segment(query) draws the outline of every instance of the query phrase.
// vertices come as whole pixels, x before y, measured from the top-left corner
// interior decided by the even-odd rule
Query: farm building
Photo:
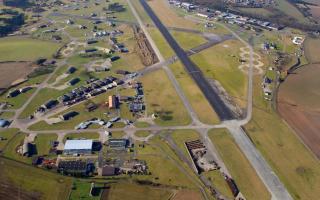
[[[72,111],[65,114],[61,115],[60,114],[60,118],[65,121],[70,119],[76,116],[77,114],[78,116],[78,113],[74,111]]]
[[[110,139],[108,142],[110,148],[118,150],[123,150],[127,147],[128,143],[128,140],[126,139]]]
[[[0,119],[0,127],[2,128],[7,127],[10,123],[10,122],[4,119]]]
[[[118,107],[118,98],[114,95],[110,96],[109,97],[109,102],[108,100],[109,105],[109,109],[114,109]]]
[[[92,152],[92,150],[93,140],[67,140],[65,144],[63,154],[65,155],[82,154],[91,154]]]

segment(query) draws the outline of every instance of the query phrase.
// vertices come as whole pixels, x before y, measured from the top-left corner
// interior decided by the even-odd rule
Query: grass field
[[[2,94],[4,95],[0,96],[0,101],[5,102],[7,102],[12,105],[11,109],[17,109],[21,107],[27,100],[32,94],[35,90],[34,88],[30,90],[25,93],[19,94],[18,96],[11,98],[7,98],[6,95],[8,93]]]
[[[7,144],[19,131],[18,129],[13,129],[14,128],[10,129],[5,129],[0,131],[0,137],[6,138],[6,140],[0,140],[0,151],[3,150],[3,149]]]
[[[186,125],[191,121],[186,109],[185,108],[182,103],[174,88],[171,84],[166,74],[163,70],[162,70],[151,73],[153,74],[148,74],[139,80],[143,83],[145,95],[147,111],[148,115],[152,115],[155,112],[159,117],[155,120],[157,124],[165,126],[170,125]]]
[[[150,35],[154,41],[160,52],[165,59],[167,59],[175,55],[174,51],[171,48],[164,38],[159,30],[155,28],[148,28],[148,31]]]
[[[136,133],[135,131],[135,136],[140,137],[146,137],[150,135],[152,133],[149,131],[137,131]]]
[[[296,7],[291,4],[286,0],[276,0],[277,5],[276,8],[277,8],[283,12],[287,15],[294,18],[300,22],[304,23],[308,22],[308,19],[303,16],[303,15]]]
[[[188,99],[192,107],[197,114],[201,122],[209,124],[216,124],[220,121],[214,110],[211,106],[202,92],[190,76],[185,70],[180,61],[171,65],[170,67],[174,74],[178,82],[184,93]]]
[[[122,200],[126,199],[135,200],[142,200],[140,199],[149,200],[168,200],[171,195],[172,191],[168,190],[164,188],[156,188],[148,186],[144,186],[136,184],[126,182],[122,182],[120,183],[114,184],[112,185],[108,196],[108,200]]]
[[[43,135],[39,134],[38,136],[37,134],[35,141],[37,152],[38,155],[48,155],[51,147],[50,142],[56,141],[57,139],[57,135],[55,134],[47,134]]]
[[[66,141],[67,139],[70,140],[83,138],[90,139],[99,139],[99,134],[97,133],[71,133],[66,135],[65,134],[64,141]]]
[[[214,129],[209,132],[209,136],[212,141],[216,147],[220,155],[238,186],[241,192],[242,192],[246,199],[250,200],[251,199],[266,199],[264,200],[270,199],[271,196],[256,173],[229,133],[227,130],[221,129]]]
[[[87,200],[100,200],[101,192],[103,191],[100,191],[100,194],[96,196],[91,196],[90,193],[91,186],[91,182],[87,181],[83,181],[78,180],[74,181],[73,185],[75,188],[76,189],[72,189],[71,192],[69,199],[70,200],[80,200],[78,199]],[[97,184],[96,183],[96,187],[99,187],[103,185]]]
[[[32,61],[40,57],[48,57],[50,58],[56,51],[60,46],[60,44],[46,41],[34,40],[34,39],[19,37],[8,37],[0,39],[0,61]]]
[[[243,46],[240,41],[234,40],[229,40],[208,49],[198,54],[191,56],[191,58],[200,68],[207,78],[217,80],[234,100],[237,103],[241,106],[246,106],[246,101],[247,77],[238,67],[240,65],[239,58],[239,48]]]
[[[320,193],[320,167],[319,162],[305,147],[292,131],[272,109],[268,103],[264,101],[262,95],[254,95],[254,101],[253,118],[248,125],[245,126],[246,131],[256,146],[275,171],[286,187],[295,199],[317,199]],[[261,94],[261,89],[259,84],[254,84],[254,94]],[[260,82],[260,79],[255,79],[255,83]]]
[[[264,16],[271,16],[272,14],[273,13],[268,10],[264,8],[240,8],[239,7],[240,11],[251,14],[256,14],[256,15],[258,14]]]
[[[3,154],[2,155],[8,158],[22,162],[29,164],[31,164],[32,161],[31,158],[22,156],[17,152],[17,148],[22,145],[26,136],[26,134],[20,132],[16,134],[14,135],[16,136],[12,137],[3,150]]]
[[[0,182],[5,181],[6,184],[11,183],[12,188],[3,188],[1,189],[6,190],[8,199],[15,199],[18,197],[20,191],[19,188],[24,191],[31,193],[36,193],[41,195],[39,199],[48,200],[56,200],[67,199],[68,197],[71,185],[71,179],[67,177],[60,176],[55,173],[48,172],[44,170],[38,169],[27,165],[12,161],[6,159],[0,158],[0,171],[1,177]]]
[[[159,0],[155,1],[150,1],[148,2],[150,6],[160,19],[163,23],[165,25],[171,27],[191,28],[197,29],[197,24],[191,21],[189,21],[178,15],[171,9],[170,8],[168,2],[164,0]]]
[[[177,130],[170,133],[170,135],[174,141],[180,149],[182,151],[183,151],[186,157],[189,157],[189,154],[185,145],[185,142],[189,141],[194,140],[200,139],[199,134],[194,130]]]
[[[202,44],[207,42],[207,41],[202,35],[191,33],[175,31],[170,31],[171,34],[182,48],[185,50],[188,50],[192,48],[196,47]]]

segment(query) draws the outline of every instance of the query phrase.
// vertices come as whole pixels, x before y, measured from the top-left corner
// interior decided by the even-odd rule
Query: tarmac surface
[[[145,10],[156,26],[162,34],[177,56],[185,67],[190,76],[194,79],[198,86],[206,97],[208,101],[215,111],[221,120],[230,120],[235,118],[232,112],[223,101],[216,92],[215,92],[207,81],[204,75],[194,63],[190,59],[183,49],[179,45],[160,20],[152,10],[145,0],[140,0],[141,3]]]

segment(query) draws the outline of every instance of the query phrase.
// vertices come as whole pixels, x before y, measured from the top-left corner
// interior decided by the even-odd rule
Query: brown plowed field
[[[187,190],[182,190],[180,191],[175,195],[173,200],[201,200],[202,198],[200,193],[195,191]]]
[[[26,76],[32,72],[35,66],[32,65],[31,62],[0,62],[0,88],[6,88],[10,86],[13,82],[19,79],[25,78]]]
[[[296,132],[300,137],[305,144],[311,149],[318,158],[320,158],[320,86],[320,77],[319,79],[320,71],[320,64],[310,64],[299,69],[295,71],[295,73],[289,76],[284,83],[280,86],[279,90],[278,99],[278,110],[280,114],[285,120]]]

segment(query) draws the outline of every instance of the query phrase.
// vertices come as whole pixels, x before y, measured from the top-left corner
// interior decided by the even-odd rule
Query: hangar
[[[92,152],[93,140],[67,140],[65,144],[64,150],[63,153],[65,155],[82,154],[91,154]]]

